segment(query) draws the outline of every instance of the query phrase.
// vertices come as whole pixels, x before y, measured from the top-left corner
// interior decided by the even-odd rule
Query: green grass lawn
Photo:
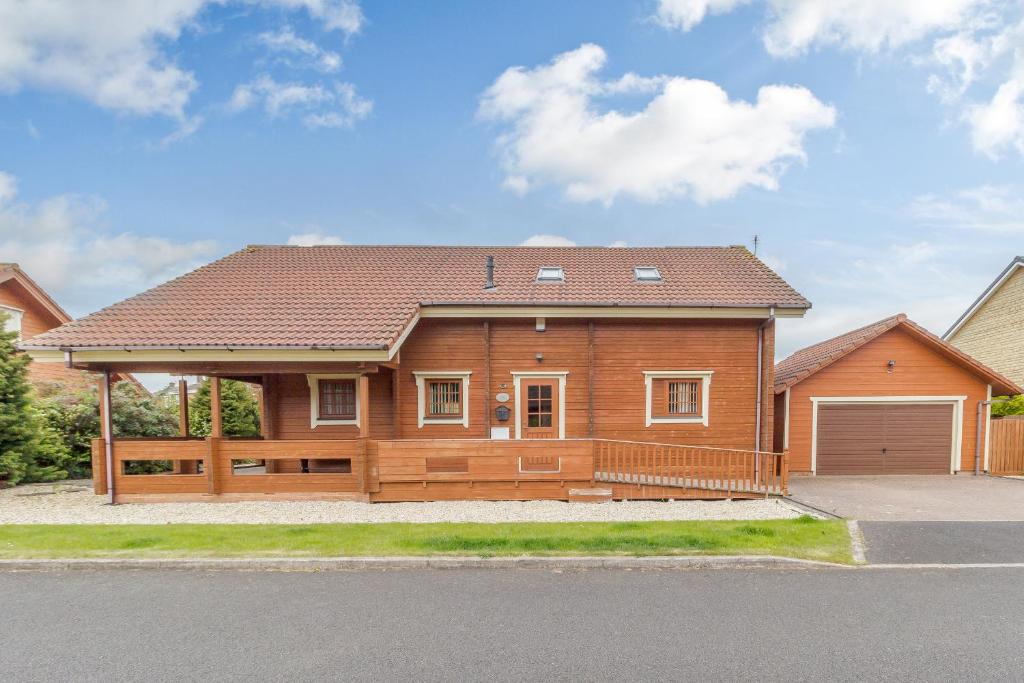
[[[844,522],[802,518],[794,520],[747,521],[580,523],[482,523],[254,525],[220,524],[130,525],[0,525],[0,559],[117,557],[150,558],[393,556],[451,555],[494,556],[625,555],[629,556],[763,554],[839,562],[851,562],[850,542]]]

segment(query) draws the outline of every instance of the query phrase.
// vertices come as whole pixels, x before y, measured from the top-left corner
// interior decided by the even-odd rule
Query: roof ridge
[[[808,345],[800,348],[794,351],[776,365],[781,365],[794,356],[798,354],[814,348],[840,339],[844,337],[851,336],[857,333],[902,317],[905,321],[907,317],[905,313],[897,313],[848,331],[820,341]]]
[[[749,254],[749,249],[742,245],[668,245],[652,246],[648,245],[626,246],[596,245],[556,245],[546,246],[485,244],[481,245],[454,245],[398,243],[388,244],[326,244],[304,245],[282,244],[249,244],[233,253],[249,250],[284,248],[289,249],[327,248],[338,249],[382,249],[386,248],[405,249],[450,249],[454,250],[471,249],[503,249],[542,250],[546,249],[571,250],[593,249],[608,250],[700,250],[743,251]]]

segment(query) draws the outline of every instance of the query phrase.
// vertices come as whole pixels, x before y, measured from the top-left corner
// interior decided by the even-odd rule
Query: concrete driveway
[[[844,517],[860,520],[893,521],[1024,521],[1024,480],[960,474],[955,475],[815,476],[793,476],[789,484],[791,497],[798,502]]]

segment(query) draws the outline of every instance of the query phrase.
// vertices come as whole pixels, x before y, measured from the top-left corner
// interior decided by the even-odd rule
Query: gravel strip
[[[451,522],[531,522],[736,520],[790,519],[805,514],[803,510],[782,500],[688,501],[663,502],[653,501],[629,501],[595,504],[554,501],[500,502],[478,501],[455,501],[420,503],[388,503],[374,504],[335,501],[196,503],[137,503],[112,506],[105,504],[105,497],[93,495],[87,480],[54,484],[34,484],[0,491],[0,524],[152,524],[175,523],[277,523],[300,524],[314,523]]]

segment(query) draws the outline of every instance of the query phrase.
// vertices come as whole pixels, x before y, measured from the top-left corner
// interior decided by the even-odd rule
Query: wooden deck
[[[489,500],[569,499],[569,491],[597,485],[610,486],[615,499],[715,498],[753,498],[786,493],[787,465],[784,454],[601,439],[530,440],[447,439],[408,439],[282,440],[179,437],[159,439],[115,439],[112,444],[115,502],[267,500],[322,499],[386,502],[470,499]],[[96,494],[107,494],[105,441],[93,440],[94,485]],[[159,462],[159,473],[134,473]]]

